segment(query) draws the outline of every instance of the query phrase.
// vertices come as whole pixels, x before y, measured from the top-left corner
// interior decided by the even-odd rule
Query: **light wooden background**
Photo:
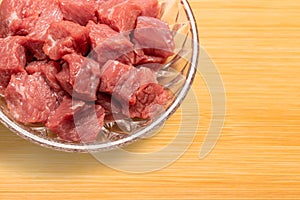
[[[88,154],[72,154],[57,152],[34,145],[19,138],[5,128],[1,128],[0,141],[0,199],[62,199],[202,199],[300,199],[300,69],[300,1],[296,0],[190,0],[191,4],[196,16],[201,36],[201,42],[217,65],[223,78],[227,93],[227,114],[224,129],[221,137],[211,154],[203,160],[198,159],[199,150],[208,128],[211,116],[209,94],[201,77],[197,76],[193,88],[197,93],[201,116],[200,126],[192,145],[179,160],[170,166],[157,172],[139,175],[127,174],[113,170],[101,164]],[[161,133],[151,140],[146,140],[130,147],[129,149],[141,152],[156,150],[172,140],[181,112],[177,112],[169,121]]]

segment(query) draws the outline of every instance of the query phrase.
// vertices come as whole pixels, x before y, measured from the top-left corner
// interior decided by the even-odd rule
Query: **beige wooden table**
[[[213,151],[203,161],[198,158],[199,150],[207,131],[211,117],[209,93],[201,77],[197,76],[193,88],[197,92],[201,118],[195,139],[185,154],[176,162],[168,167],[156,172],[138,175],[119,172],[104,166],[88,154],[72,154],[57,152],[37,146],[21,139],[2,127],[0,133],[0,199],[87,199],[227,199],[300,199],[300,39],[300,1],[296,0],[191,0],[190,2],[196,16],[201,36],[201,42],[215,62],[223,79],[227,94],[227,115],[222,135]],[[161,133],[152,139],[131,146],[129,150],[143,152],[155,150],[172,140],[172,135],[175,131],[179,113],[169,120]]]

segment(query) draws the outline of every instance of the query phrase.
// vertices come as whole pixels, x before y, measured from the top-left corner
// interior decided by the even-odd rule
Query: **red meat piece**
[[[137,18],[137,24],[136,28],[134,32],[134,37],[135,49],[139,50],[143,49],[146,55],[156,56],[164,58],[166,58],[174,54],[175,45],[174,43],[174,39],[170,30],[167,24],[158,19],[150,17],[146,17],[142,16]]]
[[[155,75],[153,71],[147,68],[142,67],[138,69],[136,68],[132,68],[126,73],[122,76],[115,87],[113,94],[112,92],[112,97],[118,99],[122,104],[122,106],[133,105],[136,103],[136,96],[134,96],[134,93],[142,86],[151,83],[157,83],[157,81]]]
[[[96,8],[97,10],[96,1],[94,0],[83,0],[79,1],[69,0],[59,0],[60,7],[63,13],[64,19],[72,21],[76,23],[78,23],[83,26],[85,26],[88,22],[90,20],[96,21],[97,20],[96,15]]]
[[[136,22],[137,17],[141,15],[144,16],[157,17],[160,10],[160,6],[159,5],[158,0],[109,0],[105,1],[100,1],[99,6],[98,13],[98,17],[101,22],[109,25],[113,28],[118,31],[130,31],[134,29]]]
[[[136,102],[134,105],[130,105],[129,110],[128,107],[123,107],[123,113],[131,118],[140,118],[145,119],[152,118],[160,112],[164,110],[164,106],[170,98],[170,94],[159,85],[154,83],[150,83],[145,85],[141,87],[135,92],[133,96],[135,96]]]
[[[38,3],[37,4],[39,12],[39,17],[33,29],[29,34],[28,36],[32,38],[32,39],[39,40],[43,42],[44,42],[47,36],[47,31],[51,24],[54,23],[59,22],[63,20],[63,15],[59,6],[58,2],[56,0],[52,0],[42,1],[36,0],[34,1]]]
[[[16,75],[12,75],[10,82],[5,91],[5,98],[9,109],[11,114],[16,120],[25,124],[34,123],[44,123],[48,118],[50,114],[55,108],[57,105],[57,100],[55,94],[51,89],[43,77],[41,73],[36,73],[32,75],[28,75],[27,73],[20,73]]]
[[[89,44],[88,33],[85,27],[79,25],[73,22],[67,21],[62,21],[60,22],[52,23],[49,28],[47,32],[47,38],[43,47],[44,52],[53,60],[57,60],[61,59],[64,55],[72,53],[78,53],[84,55],[88,52],[89,48]]]
[[[67,94],[66,91],[63,90],[56,78],[56,76],[60,70],[60,65],[56,62],[52,61],[46,62],[48,61],[36,61],[29,63],[25,68],[28,74],[33,74],[37,72],[40,72],[43,76],[48,84],[55,93],[55,94],[57,98],[59,104]]]
[[[126,64],[131,64],[134,60],[133,45],[130,41],[128,37],[115,31],[108,26],[104,24],[95,24],[94,22],[90,21],[87,26],[87,28],[89,31],[89,36],[91,41],[91,45],[93,50],[92,54],[90,56],[97,60],[99,62],[100,66],[104,64],[109,60],[118,60]]]
[[[160,7],[158,1],[159,0],[128,0],[133,4],[139,6],[141,10],[142,11],[141,16],[157,17],[160,11]]]
[[[137,17],[141,15],[142,12],[140,7],[129,2],[130,1],[118,0],[109,0],[99,5],[98,14],[99,21],[106,24],[110,26],[117,31],[122,32],[130,31],[134,29],[136,22]]]
[[[4,37],[10,35],[26,35],[30,33],[33,29],[35,25],[38,18],[38,16],[40,12],[37,5],[40,2],[33,0],[2,0],[1,7],[0,5],[1,26],[0,30],[2,36]]]
[[[159,111],[162,110],[163,106],[169,98],[168,92],[163,89],[162,86],[158,85],[154,73],[151,69],[142,67],[138,69],[128,65],[123,64],[117,61],[112,61],[110,60],[102,67],[101,72],[101,79],[99,89],[101,92],[105,92],[111,94],[113,99],[117,99],[120,101],[122,109],[122,113],[132,118],[136,117],[146,119],[150,118]],[[108,107],[109,109],[109,104],[104,104],[104,108]],[[115,109],[118,114],[119,110],[115,107]],[[112,112],[108,113],[111,114]]]
[[[98,63],[92,60],[76,54],[68,54],[62,58],[67,62],[62,66],[62,70],[55,76],[65,91],[66,90],[71,96],[87,101],[93,101],[97,99],[96,96],[100,80],[100,71]]]
[[[29,73],[27,74],[33,74],[37,72],[40,72],[44,77],[50,87],[56,92],[62,90],[56,78],[56,74],[60,71],[60,65],[56,62],[52,61],[46,62],[48,61],[37,61],[29,63],[26,67],[26,71]]]
[[[39,17],[38,18],[35,25],[27,37],[27,41],[25,44],[25,46],[33,56],[35,58],[38,60],[43,60],[47,59],[47,57],[43,50],[43,46],[47,37],[47,31],[51,24],[55,22],[59,22],[63,20],[63,15],[56,0],[48,0],[46,1],[36,1],[40,3],[38,3],[38,9],[40,9]]]
[[[54,0],[41,1],[33,0],[3,0],[0,7],[0,14],[1,18],[0,25],[0,34],[4,37],[10,35],[27,35],[29,34],[36,39],[41,39],[45,36],[46,31],[51,23],[62,20],[62,14],[59,7],[58,3]]]
[[[151,83],[157,83],[157,81],[154,73],[151,69],[142,67],[138,69],[132,66],[126,65],[119,62],[110,60],[101,68],[101,79],[99,89],[100,92],[105,92],[113,95],[112,97],[120,101],[122,105],[134,105],[136,102],[136,98],[133,94],[142,86]]]
[[[77,100],[73,100],[70,98],[65,98],[58,108],[51,114],[46,124],[46,126],[53,132],[57,133],[60,138],[67,141],[78,142],[91,142],[96,140],[97,136],[101,130],[105,114],[104,113],[104,109],[99,105],[87,104],[82,101]]]
[[[109,60],[101,69],[101,76],[99,90],[100,92],[104,92],[112,94],[113,93],[116,86],[124,74],[126,74],[130,69],[135,68],[132,66],[123,64],[117,61]]]
[[[26,39],[23,44],[30,54],[29,57],[33,57],[30,60],[34,57],[39,60],[47,59],[44,53],[42,49],[44,42],[46,38],[46,32],[49,27],[51,23],[61,21],[63,17],[58,4],[55,0],[40,1],[34,0],[3,0],[0,9],[0,34],[4,37],[11,35],[27,35]]]
[[[13,36],[14,37],[0,38],[0,53],[1,57],[0,68],[0,93],[3,94],[5,89],[9,82],[12,74],[16,74],[20,72],[24,72],[25,70],[24,68],[26,64],[26,59],[25,48],[19,43],[23,40],[22,39],[21,37]]]

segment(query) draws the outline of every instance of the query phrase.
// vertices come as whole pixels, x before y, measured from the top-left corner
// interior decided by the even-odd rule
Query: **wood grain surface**
[[[100,163],[89,154],[73,154],[58,152],[40,147],[23,140],[2,126],[0,137],[0,199],[193,199],[300,199],[300,66],[300,0],[254,0],[250,1],[240,0],[190,0],[198,25],[201,43],[216,64],[223,79],[227,97],[227,112],[223,132],[213,151],[204,159],[199,159],[199,151],[208,129],[211,118],[211,104],[208,90],[201,76],[198,74],[192,88],[196,93],[201,119],[193,142],[184,155],[171,165],[159,171],[143,174],[133,174],[116,171]],[[162,131],[153,138],[144,140],[127,148],[131,151],[142,152],[154,151],[169,143],[177,132],[181,111],[179,110],[167,123]],[[190,106],[193,111],[195,105]]]

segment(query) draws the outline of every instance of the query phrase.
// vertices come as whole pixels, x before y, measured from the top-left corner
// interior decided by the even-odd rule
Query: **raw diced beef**
[[[128,43],[129,42],[127,38],[122,34],[119,33],[115,31],[107,25],[103,24],[96,24],[92,21],[91,21],[87,24],[87,28],[89,32],[89,35],[91,42],[92,49],[94,49],[100,45],[107,40],[114,37],[119,35],[121,40],[122,39],[124,40]]]
[[[47,55],[45,54],[43,50],[43,46],[47,37],[47,31],[51,24],[55,22],[59,22],[63,20],[63,15],[56,0],[39,1],[35,0],[35,1],[40,2],[38,6],[38,9],[40,9],[40,13],[36,23],[34,27],[31,31],[27,36],[28,39],[25,45],[26,48],[28,49],[32,56],[38,60],[43,60],[47,59]]]
[[[49,27],[51,23],[61,21],[63,17],[58,4],[55,0],[42,1],[32,0],[34,1],[14,0],[10,0],[11,6],[18,2],[19,4],[12,8],[16,13],[14,15],[19,17],[12,21],[8,17],[8,23],[13,25],[7,27],[9,31],[8,35],[27,35],[24,41],[23,46],[27,49],[27,53],[30,58],[29,61],[35,58],[38,60],[43,60],[47,58],[42,49],[44,42],[46,38],[46,32]],[[13,28],[14,27],[19,30],[14,32]],[[1,22],[5,22],[5,20]],[[7,10],[4,11],[7,12]]]
[[[130,31],[134,29],[136,22],[137,17],[141,15],[142,12],[140,7],[128,1],[120,0],[109,0],[99,5],[98,16],[100,22],[107,24],[117,31],[122,32]]]
[[[117,61],[112,61],[110,60],[102,67],[101,72],[101,78],[99,90],[102,92],[105,92],[111,94],[113,99],[117,99],[121,102],[122,108],[122,113],[132,118],[136,117],[146,119],[151,117],[163,108],[163,106],[169,98],[169,94],[159,85],[157,83],[154,72],[148,68],[142,67],[138,69],[128,65],[123,64]],[[105,103],[103,108],[106,108]]]
[[[96,100],[96,94],[99,86],[100,78],[100,71],[98,63],[92,60],[85,60],[74,82],[73,88],[73,92],[72,96],[87,101],[92,101]]]
[[[57,60],[61,59],[64,55],[72,53],[78,53],[84,55],[88,52],[89,48],[89,44],[88,33],[85,27],[79,25],[73,22],[67,21],[62,21],[60,22],[52,23],[49,28],[47,32],[47,38],[43,47],[44,52],[53,60]]]
[[[91,42],[91,44],[93,51],[90,56],[97,60],[100,65],[101,66],[109,60],[118,60],[124,63],[129,64],[133,63],[134,60],[133,45],[130,41],[126,36],[115,31],[108,26],[104,24],[95,24],[94,22],[90,21],[87,26],[87,28],[89,31],[89,35]]]
[[[56,74],[60,71],[60,65],[56,62],[52,61],[46,62],[48,61],[36,61],[30,63],[26,66],[26,70],[28,73],[29,74],[33,74],[37,72],[40,72],[44,77],[50,87],[56,92],[58,92],[62,90],[56,78]]]
[[[123,105],[134,105],[136,102],[136,98],[133,94],[142,86],[151,83],[157,83],[157,81],[155,75],[153,71],[147,68],[142,67],[138,69],[134,68],[130,69],[129,71],[122,76],[115,87],[113,94],[112,92],[112,97],[118,99],[122,104]]]
[[[99,3],[98,17],[101,22],[109,25],[113,28],[118,31],[130,31],[134,29],[136,22],[137,17],[141,15],[144,16],[157,17],[160,10],[160,6],[159,5],[158,0],[109,0],[104,2],[103,1]]]
[[[10,35],[26,35],[30,34],[33,38],[38,39],[43,38],[49,25],[53,22],[62,20],[62,14],[59,8],[59,6],[56,0],[39,1],[37,0],[3,0],[1,4],[0,11],[1,20],[0,25],[0,34],[4,37]]]
[[[46,126],[53,132],[57,133],[60,138],[67,141],[80,142],[89,142],[94,141],[101,130],[103,125],[104,115],[104,109],[99,105],[87,104],[82,101],[76,100],[69,98],[65,98],[58,108],[51,114],[46,124]]]
[[[143,16],[156,17],[154,18],[158,17],[158,15],[160,11],[160,7],[158,1],[159,0],[128,0],[133,4],[139,6],[142,12],[141,15]]]
[[[104,92],[112,94],[113,93],[116,86],[124,74],[126,74],[130,69],[135,68],[132,66],[123,64],[117,61],[110,60],[102,67],[101,68],[101,76],[99,90],[100,92]]]
[[[96,8],[97,10],[96,1],[94,0],[83,0],[79,1],[69,0],[59,0],[60,6],[63,13],[64,19],[72,21],[78,23],[83,26],[85,26],[88,22],[90,20],[96,21],[97,20],[96,15]]]
[[[1,57],[0,68],[0,93],[3,94],[5,89],[9,82],[12,74],[16,74],[20,72],[24,72],[25,70],[24,68],[26,64],[26,59],[25,48],[19,43],[23,40],[22,39],[21,37],[13,36],[14,37],[0,38],[0,53]]]
[[[2,0],[1,7],[0,5],[1,26],[0,30],[2,36],[4,37],[10,35],[27,35],[33,28],[34,27],[38,17],[39,13],[37,9],[36,10],[38,1],[32,0]]]
[[[98,89],[100,78],[100,71],[98,63],[92,60],[76,54],[69,54],[62,57],[66,61],[64,65],[63,63],[62,70],[55,76],[65,91],[66,90],[71,96],[87,101],[92,101],[96,100],[96,94]]]
[[[61,21],[62,19],[62,14],[59,7],[58,3],[54,0],[41,1],[35,0],[3,0],[3,3],[1,4],[0,13],[1,18],[0,23],[0,34],[4,37],[8,35],[27,35],[23,42],[23,46],[27,49],[28,57],[32,57],[29,61],[34,57],[39,60],[47,59],[42,49],[46,36],[46,32],[49,27],[51,23]]]
[[[60,8],[58,3],[57,0],[48,0],[46,1],[34,0],[39,3],[37,3],[39,13],[39,17],[32,31],[30,32],[28,36],[32,38],[32,39],[39,40],[43,42],[45,41],[48,29],[52,23],[62,21],[63,17],[63,15]]]
[[[121,122],[128,127],[125,119],[134,118],[151,119],[162,110],[172,97],[162,86],[157,83],[156,71],[162,68],[164,63],[173,53],[175,47],[173,35],[167,24],[158,19],[160,8],[158,0],[28,0],[2,0],[0,7],[0,95],[4,95],[11,115],[14,119],[26,125],[31,125],[37,123],[44,125],[51,131],[57,134],[60,139],[71,142],[90,142],[95,141],[102,128],[104,122]],[[115,134],[111,132],[104,137],[117,139],[128,136],[125,134]]]
[[[132,118],[140,118],[144,119],[153,118],[155,115],[164,110],[164,106],[166,103],[170,98],[170,94],[159,85],[154,83],[150,83],[143,86],[139,88],[139,90],[135,92],[133,96],[135,96],[136,102],[135,104],[130,106],[128,110],[128,107],[123,107],[123,113]]]
[[[140,16],[137,20],[137,24],[136,28],[134,32],[134,37],[135,49],[143,49],[146,55],[158,56],[159,57],[166,58],[174,54],[174,52],[175,46],[173,37],[171,32],[167,24],[156,18]]]
[[[25,124],[34,123],[43,123],[47,120],[49,115],[55,108],[57,104],[57,100],[55,95],[46,82],[41,73],[36,73],[32,75],[28,75],[27,73],[20,73],[16,75],[12,75],[10,82],[5,91],[5,98],[10,112],[15,119]]]

